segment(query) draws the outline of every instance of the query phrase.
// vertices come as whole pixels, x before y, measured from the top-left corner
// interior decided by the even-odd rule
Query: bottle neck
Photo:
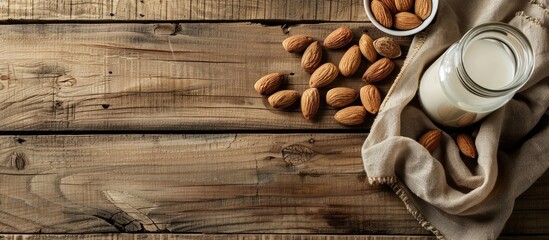
[[[458,78],[465,89],[477,96],[486,98],[499,97],[512,94],[522,87],[528,80],[533,70],[533,65],[534,59],[531,45],[525,36],[517,29],[507,24],[495,22],[480,25],[468,31],[457,44],[456,49],[453,55],[456,71]],[[496,53],[504,53],[499,55],[489,56],[485,56],[495,53],[490,51],[490,45],[498,47]],[[509,67],[509,74],[505,75],[501,75],[502,65]],[[486,58],[486,62],[471,63],[478,60],[478,58]],[[502,76],[508,77],[510,81],[502,81],[502,79],[489,79],[492,78],[502,78]],[[487,80],[498,84],[486,85]],[[483,74],[479,75],[475,68],[479,68]],[[489,75],[489,71],[497,71]]]

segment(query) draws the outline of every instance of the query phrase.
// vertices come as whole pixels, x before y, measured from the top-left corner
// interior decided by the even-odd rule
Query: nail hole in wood
[[[26,140],[22,138],[16,138],[16,141],[20,144],[24,144],[22,143],[26,142]]]
[[[142,17],[146,16],[144,14],[140,14],[141,18]]]
[[[108,109],[110,106],[110,104],[102,104],[101,107],[102,105],[103,109]]]
[[[108,71],[108,74],[112,74],[113,72],[112,71]]]

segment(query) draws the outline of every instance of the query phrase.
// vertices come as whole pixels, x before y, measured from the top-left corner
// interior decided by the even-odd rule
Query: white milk
[[[421,80],[419,90],[419,100],[427,114],[434,120],[444,125],[455,127],[466,126],[487,115],[493,110],[493,106],[504,104],[510,98],[505,96],[489,98],[476,95],[467,90],[460,81],[456,73],[452,60],[455,50],[456,44],[454,44],[426,70]],[[472,42],[466,50],[463,56],[463,62],[466,72],[474,82],[483,87],[492,90],[502,89],[511,83],[515,74],[515,60],[512,54],[505,45],[496,41],[485,39],[481,39]],[[445,54],[451,54],[446,59]]]

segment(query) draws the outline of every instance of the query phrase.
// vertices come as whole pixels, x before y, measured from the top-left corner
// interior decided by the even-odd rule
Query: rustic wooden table
[[[285,0],[269,1],[247,0],[216,1],[212,0],[75,0],[67,1],[1,0],[0,13],[4,25],[0,26],[0,162],[0,231],[5,239],[314,239],[433,239],[406,210],[402,203],[388,188],[369,186],[362,167],[360,148],[374,117],[369,117],[365,125],[351,129],[334,123],[335,110],[324,105],[316,122],[303,121],[298,107],[285,112],[270,109],[265,99],[255,93],[252,86],[258,78],[269,72],[282,71],[290,75],[287,88],[302,91],[307,88],[308,76],[300,67],[300,56],[283,52],[280,42],[288,36],[303,33],[321,39],[338,26],[350,26],[358,37],[362,31],[379,38],[382,34],[368,23],[360,0]],[[515,210],[503,232],[505,240],[528,235],[537,239],[549,237],[549,173],[545,175],[516,201]],[[354,77],[338,80],[336,86],[360,87],[364,65]],[[328,60],[338,63],[343,51],[330,51]],[[383,95],[387,93],[392,81],[379,85]],[[397,38],[407,50],[412,38]]]

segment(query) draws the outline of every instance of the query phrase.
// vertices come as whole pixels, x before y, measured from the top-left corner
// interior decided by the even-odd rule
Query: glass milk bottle
[[[518,29],[503,23],[492,22],[477,26],[467,32],[459,41],[448,48],[445,53],[441,56],[426,70],[421,79],[419,89],[419,100],[424,110],[431,119],[443,125],[451,127],[461,127],[469,125],[479,120],[508,102],[513,96],[527,81],[532,73],[534,61],[532,49],[528,40]]]

